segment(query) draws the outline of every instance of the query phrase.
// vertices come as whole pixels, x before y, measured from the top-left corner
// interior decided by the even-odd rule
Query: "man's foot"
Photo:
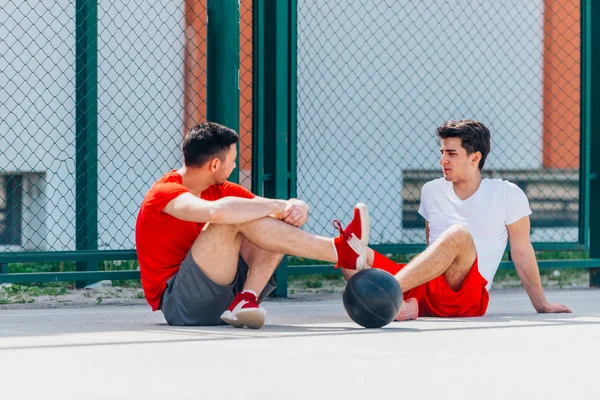
[[[419,312],[418,302],[416,298],[410,298],[402,302],[400,310],[398,314],[394,320],[396,321],[400,321],[413,320],[417,319]]]
[[[342,230],[341,224],[338,220],[334,220],[333,224],[340,232],[340,236],[334,239],[334,244],[338,257],[336,268],[339,267],[355,270],[361,270],[365,268],[367,257],[367,250],[369,238],[369,218],[367,206],[362,203],[358,203],[354,208],[354,218],[346,228]]]
[[[263,308],[259,306],[257,297],[252,291],[243,291],[238,293],[226,311],[221,315],[221,319],[228,324],[238,328],[245,326],[252,329],[259,329],[265,324],[266,312]]]

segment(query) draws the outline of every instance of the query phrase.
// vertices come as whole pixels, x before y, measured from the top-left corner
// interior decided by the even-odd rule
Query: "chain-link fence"
[[[441,176],[436,128],[449,119],[475,118],[485,123],[492,132],[492,149],[484,169],[483,176],[507,179],[519,185],[528,196],[532,210],[532,239],[537,242],[577,242],[579,217],[580,95],[580,5],[578,0],[447,1],[387,1],[383,0],[322,2],[314,0],[298,0],[298,196],[312,204],[312,218],[307,229],[322,234],[332,234],[331,217],[349,220],[353,204],[361,200],[369,205],[372,218],[371,240],[375,244],[424,244],[424,221],[417,213],[421,187],[427,181]]]
[[[413,244],[424,243],[423,222],[417,213],[421,184],[440,175],[435,128],[446,120],[470,117],[483,121],[492,130],[492,148],[484,175],[510,179],[522,187],[530,198],[534,241],[542,242],[577,242],[579,218],[580,88],[580,3],[574,0],[435,2],[369,0],[365,2],[298,0],[298,85],[298,195],[312,205],[308,231],[331,235],[330,219],[348,218],[354,202],[366,201],[372,213],[372,243]],[[138,207],[151,182],[181,163],[180,141],[191,126],[206,119],[207,0],[76,1],[66,0],[34,3],[0,0],[0,245],[3,251],[56,251],[89,248],[124,250],[134,249],[133,231]],[[240,183],[250,188],[252,169],[252,59],[252,0],[240,1]],[[92,239],[80,247],[76,239],[78,230],[85,229]],[[94,90],[85,92],[91,81],[98,83]],[[87,70],[97,64],[96,76]],[[76,8],[94,5],[94,10]]]
[[[74,1],[70,0],[35,2],[0,0],[0,210],[0,249],[5,252],[36,251],[65,251],[85,249],[116,250],[134,250],[134,228],[139,206],[151,184],[170,169],[179,167],[182,160],[180,146],[186,130],[206,119],[207,29],[207,0]],[[240,182],[248,187],[251,181],[252,71],[252,0],[245,0],[241,2],[240,101]]]
[[[252,100],[253,94],[253,29],[253,13],[252,0],[240,0],[240,68],[239,77],[240,99],[240,146],[238,167],[240,172],[239,179],[240,184],[248,189],[252,189],[252,132],[253,128],[252,111],[253,104]]]
[[[191,97],[197,114],[186,115],[185,123],[189,126],[201,118],[203,97],[183,90],[188,86],[204,86],[196,80],[202,79],[202,54],[186,60],[185,48],[192,53],[202,52],[205,38],[194,33],[191,38],[185,34],[188,27],[193,26],[200,17],[191,10],[187,10],[181,1],[163,0],[147,0],[132,2],[121,0],[112,0],[108,2],[98,2],[98,245],[99,249],[134,249],[132,230],[140,204],[151,183],[171,168],[178,168],[181,161],[180,147],[184,132],[182,116],[184,101]],[[186,80],[184,64],[191,70],[190,81]]]

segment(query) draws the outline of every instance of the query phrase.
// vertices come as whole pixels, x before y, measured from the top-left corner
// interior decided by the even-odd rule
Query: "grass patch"
[[[574,268],[570,269],[540,269],[540,276],[543,287],[556,287],[560,288],[577,287],[585,287],[589,286],[589,269]],[[496,275],[493,282],[492,287],[495,288],[518,287],[522,286],[520,279],[515,270],[499,270]]]
[[[301,265],[329,265],[332,263],[316,260],[300,257],[292,256],[288,256],[288,265],[294,266]]]
[[[134,270],[138,270],[139,266],[138,261],[134,260],[128,260],[124,261],[104,261],[103,264],[104,271],[111,271]],[[125,287],[130,288],[141,288],[141,284],[140,280],[132,279],[128,280],[113,280],[113,286]]]
[[[545,251],[543,252],[536,252],[536,256],[538,260],[564,260],[585,259],[590,258],[589,251],[572,251],[564,252],[566,251],[561,252],[555,251]]]
[[[35,301],[34,297],[35,289],[32,293],[29,289],[32,288],[20,285],[12,285],[7,287],[0,288],[0,304],[13,304],[34,303]],[[33,288],[39,290],[41,288]]]
[[[23,283],[0,287],[0,304],[29,303],[34,303],[39,296],[49,296],[53,298],[58,298],[75,290],[75,282],[41,282],[39,283]],[[345,286],[345,281],[338,269],[335,273],[325,274],[299,275],[288,275],[289,293],[340,293]],[[542,269],[540,273],[544,287],[587,287],[589,283],[589,269],[562,269],[558,270]],[[76,270],[76,264],[72,262],[58,262],[54,263],[12,263],[8,265],[8,273],[72,272]],[[545,251],[536,253],[537,260],[569,260],[589,258],[589,251]],[[522,287],[520,280],[515,270],[498,270],[493,284],[493,288]],[[135,260],[116,261],[102,261],[98,265],[98,271],[137,270],[140,264]],[[331,265],[331,263],[319,261],[298,257],[288,257],[288,265]],[[140,280],[113,280],[113,287],[132,288],[141,288]],[[408,263],[416,254],[386,254],[389,258],[398,263]],[[106,299],[91,293],[83,295],[94,298],[98,304],[104,303]],[[140,291],[133,295],[135,299],[143,299],[145,295]],[[510,259],[507,252],[502,260]]]
[[[288,276],[289,287],[289,293],[310,292],[327,293],[333,291],[342,291],[346,283],[340,273],[332,274],[294,275]],[[560,288],[579,287],[587,287],[589,283],[589,269],[571,268],[564,269],[540,269],[540,275],[543,287],[556,287]],[[572,260],[589,258],[589,251],[571,251],[567,252],[545,251],[536,253],[537,260]],[[494,279],[492,288],[510,288],[523,286],[515,270],[499,270]],[[290,257],[289,265],[328,265],[328,263],[295,257]],[[408,263],[416,254],[386,254],[387,257],[398,263]],[[504,261],[509,260],[508,251],[503,256]]]
[[[329,281],[336,281],[343,280],[343,276],[339,273],[333,273],[331,274],[310,274],[288,275],[288,281],[305,281],[308,279],[322,280]]]
[[[288,276],[288,294],[305,293],[338,293],[342,292],[345,286],[345,281],[341,273],[335,273],[331,274],[312,274],[292,275]]]
[[[8,264],[8,273],[38,273],[61,272],[72,272],[76,271],[76,262],[57,262],[55,263],[12,263]],[[113,261],[104,261],[97,264],[98,271],[114,271],[137,270],[140,264],[135,260],[130,260],[120,261],[117,260]],[[75,288],[75,281],[66,281],[64,282],[50,282],[22,283],[21,286],[40,287],[63,287],[69,289]],[[137,288],[141,287],[140,281],[135,279],[129,280],[114,280],[112,285],[116,286]]]

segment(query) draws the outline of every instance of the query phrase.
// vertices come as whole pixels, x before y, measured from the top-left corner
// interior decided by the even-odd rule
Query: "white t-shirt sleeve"
[[[516,185],[507,181],[504,182],[507,184],[506,191],[506,209],[505,224],[509,225],[532,213],[531,209],[530,209],[528,200],[524,192]]]
[[[427,206],[427,202],[429,198],[430,194],[430,185],[429,183],[425,183],[421,189],[421,193],[420,204],[418,212],[425,220],[428,220]]]

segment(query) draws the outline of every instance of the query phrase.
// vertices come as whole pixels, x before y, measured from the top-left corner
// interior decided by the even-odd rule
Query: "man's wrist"
[[[533,305],[535,310],[537,311],[541,311],[545,310],[546,306],[547,302],[548,303],[546,299],[542,299],[544,300],[534,301],[532,303]]]
[[[275,201],[275,205],[276,209],[274,213],[277,215],[278,215],[284,212],[287,207],[287,201],[285,200],[276,199]]]

